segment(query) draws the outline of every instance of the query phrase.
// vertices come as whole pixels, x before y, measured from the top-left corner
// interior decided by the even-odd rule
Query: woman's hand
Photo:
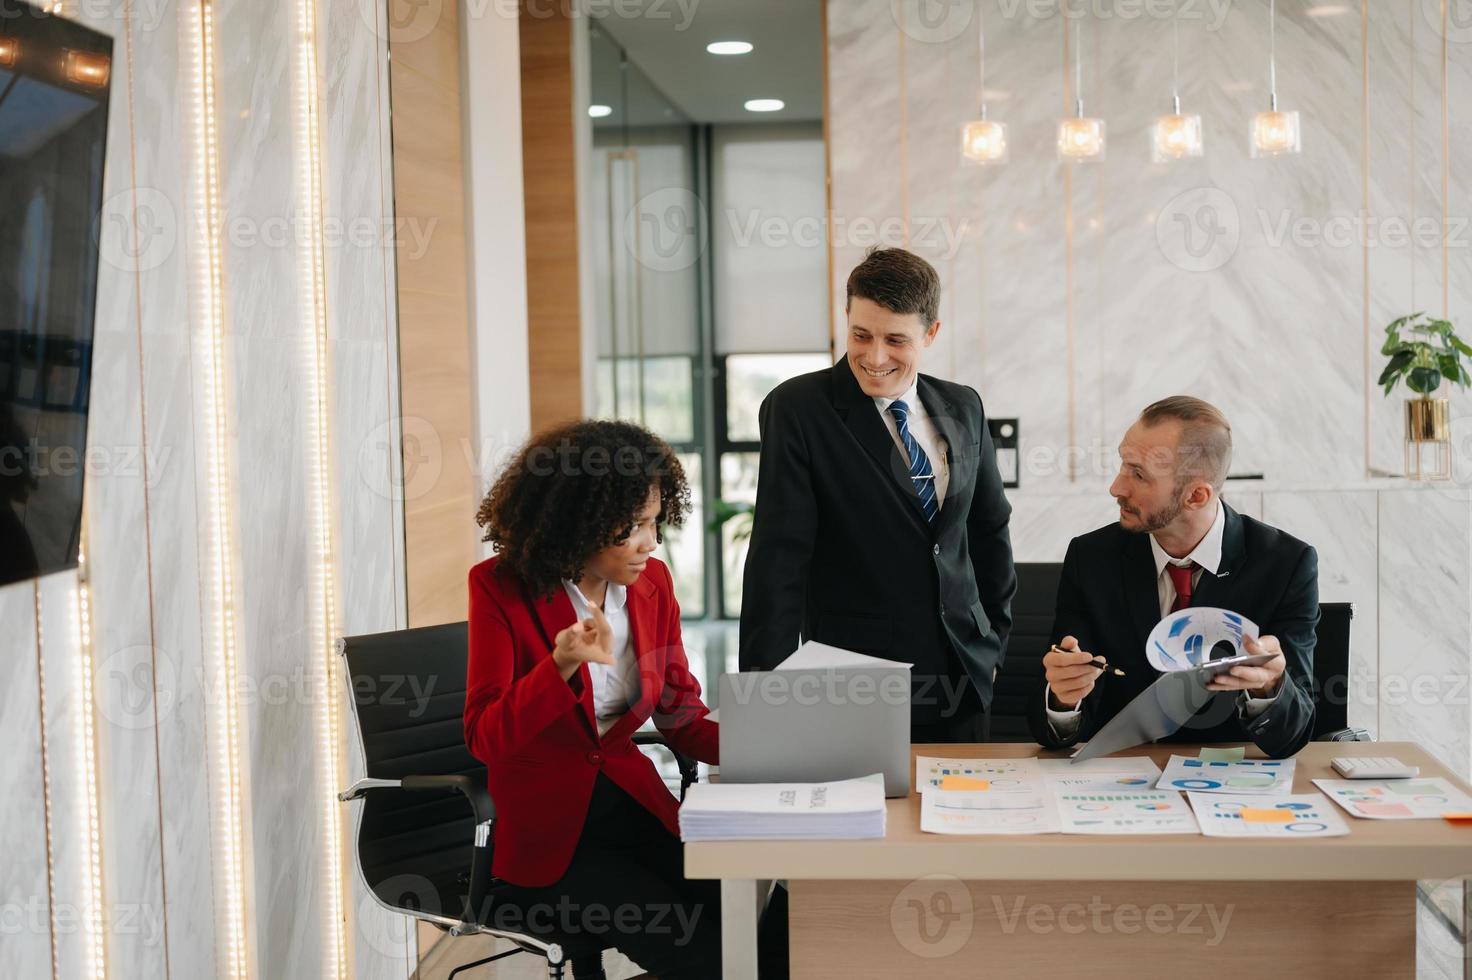
[[[569,680],[583,662],[614,665],[613,632],[601,609],[594,605],[591,617],[575,623],[557,634],[552,655],[562,677]]]

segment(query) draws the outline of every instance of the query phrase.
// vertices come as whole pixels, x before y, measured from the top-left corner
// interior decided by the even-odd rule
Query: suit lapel
[[[947,500],[943,500],[936,522],[937,535],[956,520],[964,508],[949,504],[970,499],[971,486],[975,481],[975,469],[964,471],[953,464],[958,454],[957,450],[968,448],[974,440],[979,442],[979,434],[973,433],[958,414],[954,406],[931,380],[922,375],[918,379],[918,395],[924,409],[934,427],[946,445],[944,451],[950,460],[931,460],[932,471],[937,473],[943,464],[948,466]]]
[[[528,598],[538,618],[544,640],[548,643],[549,656],[555,645],[555,637],[564,629],[573,625],[576,620],[576,613],[564,587],[559,583],[550,597]],[[592,693],[591,675],[586,664],[581,664],[575,675],[579,682],[578,694],[580,706],[595,738],[598,736]]]
[[[833,374],[836,409],[845,416],[846,427],[907,502],[907,507],[914,517],[918,519],[928,533],[930,528],[918,495],[910,478],[908,464],[880,416],[872,400],[861,391],[846,357],[833,366]]]
[[[1221,596],[1232,586],[1231,576],[1241,567],[1245,559],[1245,539],[1242,520],[1239,514],[1223,502],[1224,522],[1221,558],[1215,576],[1203,570],[1192,597],[1191,606],[1224,606]]]
[[[1121,554],[1121,577],[1124,587],[1126,604],[1137,634],[1137,650],[1144,652],[1150,632],[1161,619],[1156,569],[1147,534],[1131,533]]]

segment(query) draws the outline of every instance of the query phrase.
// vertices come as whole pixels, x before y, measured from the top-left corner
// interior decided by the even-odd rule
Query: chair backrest
[[[1036,696],[1043,677],[1042,659],[1052,640],[1051,634],[1061,563],[1017,563],[1018,588],[1012,603],[1013,626],[1008,640],[1005,660],[996,680],[990,720],[990,739],[999,742],[1033,742],[1027,721],[1028,699]]]
[[[411,775],[467,775],[485,785],[485,769],[464,744],[463,727],[468,643],[466,622],[339,639],[368,777],[396,779]],[[460,920],[467,894],[476,822],[470,805],[460,793],[379,792],[368,794],[362,801],[357,841],[360,869],[369,888],[387,906],[443,917],[445,926]]]
[[[1062,567],[1061,563],[1017,563],[1018,589],[1013,601],[1013,628],[1009,637],[1006,659],[997,679],[990,722],[993,742],[1032,742],[1027,722],[1027,698],[1035,696],[1043,677],[1042,658],[1050,643],[1057,589]],[[1321,604],[1313,662],[1315,715],[1313,738],[1347,727],[1348,682],[1351,621],[1354,613],[1354,603],[1333,602]]]
[[[1313,665],[1315,684],[1315,710],[1313,737],[1348,727],[1347,713],[1351,623],[1354,613],[1354,603],[1321,603]]]

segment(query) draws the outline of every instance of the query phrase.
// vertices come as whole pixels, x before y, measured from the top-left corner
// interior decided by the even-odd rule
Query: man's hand
[[[1269,635],[1256,639],[1244,638],[1244,652],[1253,655],[1272,653],[1277,655],[1271,660],[1259,666],[1240,665],[1234,666],[1227,672],[1215,675],[1207,685],[1207,689],[1213,691],[1246,691],[1251,697],[1266,698],[1276,696],[1285,667],[1285,662],[1278,639]]]
[[[1074,636],[1065,636],[1054,649],[1045,654],[1043,661],[1050,698],[1050,706],[1057,710],[1071,711],[1077,707],[1079,701],[1093,690],[1095,682],[1102,671],[1088,664],[1094,659],[1092,654],[1079,649],[1078,642]]]
[[[613,632],[601,609],[595,606],[592,610],[592,616],[564,629],[557,634],[552,655],[561,675],[565,680],[571,677],[583,662],[611,665],[615,663],[613,647]]]

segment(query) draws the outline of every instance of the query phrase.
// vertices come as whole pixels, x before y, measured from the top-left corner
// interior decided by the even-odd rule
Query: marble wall
[[[208,414],[201,383],[207,312],[191,282],[202,256],[194,34],[202,4],[185,0],[67,1],[60,11],[116,38],[88,446],[109,463],[88,474],[86,591],[91,643],[82,645],[76,572],[0,589],[1,737],[8,747],[0,826],[6,845],[0,858],[0,976],[84,976],[100,949],[109,975],[121,977],[218,976],[227,973],[217,760],[208,752],[225,696],[210,628]],[[345,690],[311,610],[330,589],[338,634],[375,632],[404,625],[404,570],[397,445],[397,345],[392,258],[394,228],[389,179],[384,10],[355,0],[316,0],[314,24],[324,304],[327,330],[325,408],[332,571],[325,583],[316,575],[312,377],[315,372],[304,173],[311,161],[297,132],[305,90],[298,0],[205,4],[214,20],[227,446],[239,714],[247,958],[253,976],[328,976],[330,895],[341,901],[347,970],[358,977],[406,977],[417,959],[413,931],[376,907],[358,882],[351,859],[349,810],[339,807],[342,852],[333,861],[323,801],[361,770]],[[323,696],[336,700],[343,735],[336,775],[326,775],[317,724]],[[89,856],[87,730],[91,720],[100,850]],[[85,715],[87,685],[96,703]]]
[[[1252,161],[1247,123],[1267,102],[1269,24],[1267,0],[1181,4],[1174,26],[1169,4],[984,0],[977,4],[833,0],[827,8],[835,330],[841,337],[844,277],[874,239],[907,245],[934,262],[945,282],[941,334],[925,359],[930,371],[974,385],[993,416],[1020,418],[1022,486],[1011,493],[1018,560],[1060,560],[1070,536],[1113,519],[1107,490],[1118,438],[1142,406],[1168,393],[1189,392],[1217,403],[1234,423],[1236,475],[1226,495],[1240,509],[1302,536],[1320,549],[1322,598],[1353,603],[1351,718],[1387,738],[1414,738],[1465,777],[1472,772],[1472,725],[1467,688],[1472,659],[1472,513],[1466,486],[1472,476],[1472,396],[1451,390],[1458,479],[1429,488],[1402,479],[1401,393],[1386,399],[1375,385],[1385,322],[1422,308],[1472,330],[1471,128],[1465,125],[1472,85],[1472,34],[1436,0],[1334,4],[1285,0],[1276,6],[1277,77],[1281,107],[1301,112],[1303,154]],[[1202,114],[1205,156],[1165,165],[1150,162],[1148,126],[1171,105],[1173,25],[1179,37],[1179,88],[1185,111]],[[959,125],[977,115],[979,28],[984,26],[988,116],[1008,123],[1010,159],[1001,167],[964,167],[959,152]],[[1054,128],[1072,106],[1076,50],[1086,111],[1108,121],[1105,161],[1069,167],[1055,160]]]

